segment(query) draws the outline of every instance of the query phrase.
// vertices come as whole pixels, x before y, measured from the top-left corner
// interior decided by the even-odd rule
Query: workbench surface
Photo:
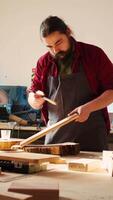
[[[10,186],[13,182],[18,183],[23,183],[37,184],[40,182],[44,182],[48,183],[53,182],[53,183],[58,181],[60,194],[59,195],[59,200],[113,200],[113,177],[110,177],[107,173],[95,172],[85,172],[69,171],[67,167],[67,164],[49,164],[48,169],[47,171],[38,172],[37,174],[25,175],[24,175],[16,180],[15,179],[7,182],[2,182],[0,181],[0,195],[7,194],[8,194],[7,191]],[[88,158],[101,159],[102,155],[101,153],[84,152],[80,152],[79,156],[82,158]],[[11,193],[12,200],[15,199],[15,194]],[[72,157],[68,157],[65,159],[69,160],[73,158]],[[20,195],[20,199],[22,199],[22,195],[18,194],[18,199]],[[0,180],[1,179],[2,176],[0,176]],[[2,200],[1,195],[0,198]],[[2,199],[5,200],[5,198]]]

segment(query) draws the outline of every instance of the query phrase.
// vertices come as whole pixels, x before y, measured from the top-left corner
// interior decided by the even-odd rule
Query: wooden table
[[[59,196],[60,196],[59,200],[112,200],[113,198],[113,177],[109,177],[107,173],[103,174],[105,173],[79,172],[69,171],[67,167],[67,164],[49,164],[48,169],[48,171],[39,172],[36,174],[31,175],[27,175],[17,180],[12,180],[8,182],[1,182],[0,185],[0,195],[2,195],[6,193],[8,195],[7,191],[11,184],[14,183],[26,183],[37,184],[40,182],[47,182],[45,183],[54,182],[58,182],[59,186],[60,193]],[[99,158],[103,155],[100,153],[84,152],[80,152],[79,156],[82,158]],[[10,198],[9,199],[11,198],[12,200],[16,198],[14,193],[10,193]],[[18,198],[23,199],[21,198],[26,199],[20,194],[18,194]],[[66,157],[66,159],[72,159],[72,157]],[[3,200],[6,200],[5,197]],[[1,196],[0,197],[1,200],[2,200]]]
[[[45,128],[45,127],[30,126],[25,126],[15,125],[10,127],[11,133],[11,137],[14,138],[22,138],[24,139],[30,137],[32,135],[33,135],[38,132]],[[4,122],[0,122],[0,130],[5,130],[9,129],[9,127],[8,123]],[[39,141],[39,143],[43,143],[44,139],[45,138],[41,138]]]

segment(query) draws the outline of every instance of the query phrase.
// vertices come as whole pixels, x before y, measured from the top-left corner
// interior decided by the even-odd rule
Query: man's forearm
[[[98,97],[95,99],[91,101],[86,104],[88,107],[90,111],[91,112],[96,111],[106,107],[113,102],[113,90],[109,89],[111,90],[107,90]]]

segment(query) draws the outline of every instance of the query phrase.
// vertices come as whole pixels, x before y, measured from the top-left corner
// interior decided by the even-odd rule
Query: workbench
[[[22,138],[24,139],[30,137],[32,135],[33,135],[38,132],[46,128],[46,127],[29,126],[25,126],[17,125],[11,128],[11,137],[14,138]],[[108,136],[108,140],[109,150],[113,150],[113,128],[110,132],[110,134]],[[6,130],[9,129],[8,124],[7,122],[0,122],[0,130],[3,129],[5,130],[6,128]],[[44,137],[39,140],[38,141],[39,144],[44,142]]]
[[[47,171],[37,172],[39,173],[28,175],[30,174],[21,177],[17,179],[6,182],[0,182],[0,195],[9,195],[7,191],[13,182],[14,183],[28,184],[29,183],[37,185],[39,182],[43,182],[50,183],[58,182],[59,186],[59,200],[112,200],[113,198],[113,177],[111,177],[106,173],[94,172],[96,173],[88,172],[81,172],[68,170],[67,165],[68,164],[49,164],[48,169]],[[79,156],[82,158],[97,158],[101,159],[102,153],[87,152],[80,152]],[[0,199],[6,200],[15,199],[26,199],[21,195],[23,194],[17,194],[10,192],[10,197],[8,198],[3,198],[0,196]],[[73,159],[70,156],[65,158],[66,159]]]
[[[35,126],[23,126],[19,125],[15,125],[9,128],[12,130],[20,130],[27,131],[25,130],[30,131],[38,131],[41,129],[39,127]],[[6,122],[0,122],[0,129],[7,129],[5,130],[9,129],[8,123]]]
[[[11,138],[19,138],[23,139],[21,138],[25,139],[44,129],[45,127],[29,126],[16,125],[11,127],[10,126],[11,134]],[[0,122],[0,130],[5,130],[9,129],[8,123],[6,122]],[[44,137],[42,138],[37,142],[39,143],[43,143],[44,141]]]

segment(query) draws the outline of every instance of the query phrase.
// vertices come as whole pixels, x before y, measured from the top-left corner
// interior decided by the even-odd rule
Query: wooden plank
[[[19,161],[24,162],[35,163],[50,162],[51,162],[59,158],[60,157],[56,155],[40,154],[32,153],[20,151],[19,153],[19,151],[15,152],[9,152],[11,151],[6,152],[0,151],[0,160],[8,160]]]
[[[28,121],[17,116],[12,114],[9,114],[9,120],[16,122],[21,125],[25,126],[28,125]]]
[[[55,144],[41,145],[29,145],[24,147],[24,150],[27,152],[42,153],[57,155],[63,156],[72,155],[77,155],[80,151],[80,144],[78,143],[66,142],[64,143]]]
[[[19,182],[20,183],[15,182],[17,183],[12,183],[8,190],[8,191],[20,193],[24,194],[28,194],[33,196],[33,199],[46,200],[54,199],[55,200],[59,200],[59,186],[57,182],[53,181],[48,181],[50,182],[46,181],[40,181],[36,184],[30,183],[25,184],[27,183]]]
[[[25,197],[21,197],[20,194],[18,197],[16,193],[16,197],[12,197],[12,194],[10,197],[10,194],[5,195],[7,194],[2,194],[4,195],[0,195],[0,200],[31,200],[35,199],[29,196],[28,198],[28,195],[22,195]],[[27,197],[26,198],[26,196],[27,196]]]
[[[77,171],[88,172],[93,171],[101,167],[101,163],[100,160],[95,159],[91,159],[81,158],[82,159],[73,160],[75,161],[70,161],[68,164],[68,169],[70,170]]]
[[[103,168],[107,170],[108,174],[112,177],[113,177],[113,151],[103,151],[103,160],[102,158],[103,164]]]
[[[0,138],[0,150],[10,150],[12,145],[18,144],[24,139],[13,138],[9,138],[11,139],[5,140]]]
[[[67,117],[61,120],[54,124],[49,127],[48,127],[41,131],[22,141],[21,143],[20,141],[20,147],[22,148],[27,145],[44,136],[49,133],[51,133],[49,132],[57,129],[58,129],[67,124],[77,119],[78,118],[78,114],[74,114],[72,115]],[[14,149],[15,147],[18,148],[19,148],[18,146],[16,147],[16,145],[15,145]]]

